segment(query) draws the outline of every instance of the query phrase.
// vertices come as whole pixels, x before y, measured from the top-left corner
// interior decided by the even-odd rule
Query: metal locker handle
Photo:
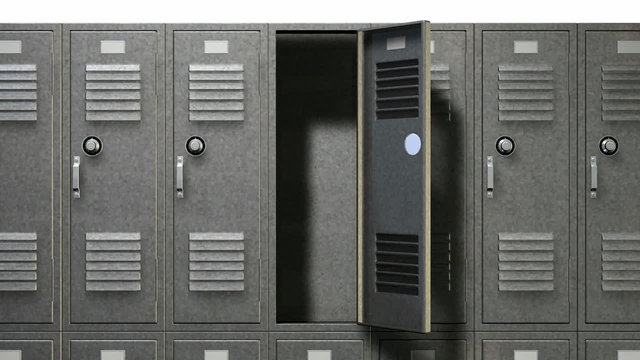
[[[75,156],[74,155],[73,160],[72,182],[73,197],[77,199],[78,198],[80,198],[80,158],[79,156]]]
[[[494,167],[493,156],[487,156],[487,198],[493,198],[494,182]]]
[[[183,156],[177,156],[176,169],[177,173],[176,174],[176,184],[177,198],[183,198],[184,196],[183,185],[183,175],[184,161]]]
[[[597,198],[597,189],[598,185],[597,180],[598,175],[597,172],[597,160],[596,156],[591,156],[590,160],[591,174],[591,188],[590,186],[591,194],[591,198],[593,199]]]

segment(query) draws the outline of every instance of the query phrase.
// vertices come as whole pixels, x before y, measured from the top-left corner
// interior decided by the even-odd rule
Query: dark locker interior
[[[276,166],[276,260],[277,322],[282,323],[352,323],[356,321],[356,236],[357,232],[356,181],[357,171],[356,154],[357,88],[357,44],[356,33],[306,32],[277,32],[276,37]]]
[[[638,226],[638,123],[640,119],[640,24],[432,24],[426,23],[393,24],[0,24],[0,360],[640,360],[640,230]],[[375,147],[362,139],[366,126],[380,122],[394,130],[406,125],[408,119],[430,127],[419,154],[428,154],[429,189],[415,194],[431,203],[422,222],[430,227],[429,245],[416,245],[411,231],[369,239],[373,256],[364,261],[360,227],[371,199],[363,196],[363,158],[383,149],[410,151],[406,142]],[[416,273],[429,270],[427,306],[398,306],[397,298],[376,305],[372,311],[394,319],[429,314],[429,333],[403,323],[378,328],[362,317],[362,304],[371,300],[361,287],[383,273],[393,286],[413,295]],[[417,50],[406,29],[424,29],[418,39],[424,62],[402,59],[402,49]],[[380,105],[376,86],[392,77],[393,90],[407,91]],[[390,58],[393,66],[370,61],[374,47]],[[397,264],[385,263],[391,243]],[[404,174],[374,173],[390,181]],[[39,145],[39,151],[24,151],[24,144]]]

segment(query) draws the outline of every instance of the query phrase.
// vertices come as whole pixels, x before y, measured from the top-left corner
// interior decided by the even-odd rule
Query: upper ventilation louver
[[[0,64],[0,121],[37,121],[37,66],[33,64]]]
[[[451,121],[451,97],[450,68],[449,64],[431,64],[431,114],[433,118]]]
[[[552,66],[541,64],[526,65],[518,64],[503,64],[498,67],[498,93],[499,121],[549,121],[554,120],[554,71]]]
[[[377,119],[394,119],[415,118],[419,117],[419,86],[420,82],[419,75],[419,63],[418,59],[385,62],[376,63],[376,115]]]
[[[244,121],[244,66],[240,64],[190,64],[189,69],[189,120],[194,121]]]
[[[141,121],[141,83],[140,64],[113,64],[103,65],[87,64],[86,69],[86,121]]]
[[[602,88],[602,103],[601,105],[603,121],[640,121],[640,65],[603,65],[601,70]]]

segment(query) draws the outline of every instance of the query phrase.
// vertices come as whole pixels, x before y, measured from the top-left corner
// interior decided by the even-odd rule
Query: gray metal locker
[[[132,339],[126,339],[127,334],[124,334],[121,339],[72,339],[67,343],[68,348],[63,352],[65,355],[65,360],[157,360],[163,358],[159,356],[158,341],[154,340]]]
[[[384,340],[379,342],[379,358],[376,360],[467,360],[468,356],[468,348],[466,340],[410,340]]]
[[[427,332],[430,325],[429,313],[430,275],[429,138],[429,23],[419,22],[368,30],[368,24],[288,26],[272,26],[269,35],[276,40],[270,44],[271,84],[276,86],[276,96],[270,101],[270,155],[270,196],[270,250],[272,295],[271,324],[282,329],[305,329],[360,330],[355,323]],[[390,308],[404,310],[390,312]]]
[[[26,334],[25,339],[6,340],[4,339],[0,340],[0,360],[20,360],[24,359],[35,360],[56,360],[58,356],[54,356],[54,340],[41,340],[31,339],[31,336],[27,335]]]
[[[638,176],[640,169],[637,159],[640,152],[640,130],[637,125],[640,117],[640,31],[586,31],[585,69],[585,102],[586,124],[585,153],[586,208],[585,285],[586,323],[640,323],[638,305],[640,298],[640,228],[638,220]]]
[[[68,286],[66,293],[70,324],[156,324],[159,320],[158,305],[164,297],[158,285],[163,273],[159,253],[164,246],[158,241],[163,240],[162,172],[164,122],[162,109],[163,81],[157,69],[163,65],[161,44],[162,34],[150,27],[146,30],[132,31],[106,27],[99,28],[73,29],[65,34],[68,38],[68,82],[64,87],[68,97],[68,112],[64,118],[68,120],[69,152],[66,164],[70,173],[66,200],[69,204],[69,264],[65,271],[69,277],[65,282]]]
[[[493,340],[482,340],[481,349],[481,358],[477,360],[570,360],[572,357],[572,353],[569,340],[502,340],[497,339]]]
[[[362,28],[356,24],[312,25],[270,25],[270,98],[269,159],[270,229],[270,323],[274,328],[285,327],[289,330],[331,324],[335,327],[357,329],[357,232],[357,136],[357,30]]]
[[[571,31],[484,31],[475,39],[482,41],[482,58],[476,73],[481,75],[481,95],[483,184],[481,195],[482,204],[482,232],[481,273],[476,276],[481,282],[482,322],[507,324],[526,323],[566,324],[571,321],[570,301],[575,273],[570,251],[574,239],[571,194],[574,167],[572,163],[572,144],[575,114],[570,111],[570,91],[575,91],[575,86],[570,81],[575,59],[571,46]]]
[[[469,247],[467,220],[471,218],[467,202],[472,200],[472,175],[468,168],[471,145],[469,132],[472,110],[467,101],[472,99],[472,90],[473,47],[468,47],[473,36],[472,31],[454,25],[451,30],[444,26],[433,25],[431,35],[431,118],[431,207],[437,211],[431,211],[431,296],[432,324],[460,324],[467,323],[468,319],[466,304],[471,302],[472,291],[467,295],[466,290],[473,281],[466,275],[473,270],[467,268],[467,251]]]
[[[364,342],[361,340],[348,340],[277,340],[276,349],[276,355],[274,359],[280,360],[365,360],[365,355]]]
[[[0,27],[0,201],[2,208],[0,219],[0,324],[52,324],[54,320],[54,309],[58,299],[55,295],[55,284],[59,278],[54,261],[59,242],[59,198],[58,191],[59,165],[59,95],[57,83],[60,77],[57,73],[59,36],[52,26],[4,26]]]
[[[174,31],[173,36],[173,152],[172,156],[174,179],[172,192],[173,202],[173,267],[172,280],[173,322],[181,324],[208,323],[260,323],[261,270],[260,252],[262,241],[260,228],[261,208],[261,102],[261,31]]]
[[[176,360],[257,360],[261,359],[261,345],[259,340],[174,340],[173,345],[173,352],[169,357]]]

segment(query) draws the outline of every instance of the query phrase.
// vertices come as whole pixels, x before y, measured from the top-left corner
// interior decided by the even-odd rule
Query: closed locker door
[[[640,359],[640,340],[622,340],[605,339],[601,340],[586,340],[585,343],[585,360],[636,360]]]
[[[467,72],[467,50],[467,31],[431,31],[433,48],[431,56],[431,171],[432,201],[431,224],[432,228],[431,237],[431,292],[432,323],[466,323],[465,275],[466,271],[466,186],[467,182],[466,161],[467,140],[466,133],[467,110],[466,106]]]
[[[154,340],[92,340],[71,340],[69,347],[65,352],[65,360],[158,360],[158,342]]]
[[[173,354],[169,355],[171,359],[178,360],[258,360],[261,358],[260,345],[260,341],[256,340],[175,340],[173,343]]]
[[[571,354],[569,340],[484,340],[482,344],[482,359],[477,360],[570,360]]]
[[[586,37],[586,178],[587,182],[586,207],[586,316],[588,323],[640,323],[640,312],[637,305],[640,300],[640,224],[637,211],[640,198],[639,164],[640,140],[640,32],[612,32],[588,31]]]
[[[482,39],[482,92],[483,174],[484,184],[482,216],[483,235],[482,242],[482,318],[484,323],[566,323],[570,322],[569,301],[570,195],[570,160],[569,63],[569,31],[484,31]]]
[[[364,360],[364,342],[361,340],[277,340],[275,360]]]
[[[24,359],[37,360],[55,360],[54,355],[54,342],[51,340],[0,340],[0,360],[20,360]]]
[[[0,204],[1,208],[0,225],[0,323],[53,323],[53,281],[55,272],[53,266],[53,244],[58,242],[58,232],[54,225],[58,223],[54,216],[54,186],[57,168],[55,164],[59,150],[54,148],[57,144],[58,134],[54,131],[59,125],[54,116],[53,104],[54,100],[54,33],[50,31],[0,31]]]
[[[180,31],[174,33],[173,95],[174,107],[173,162],[174,166],[173,297],[174,323],[258,323],[260,299],[260,235],[259,231],[260,129],[260,33],[256,31],[209,32],[201,31]]]
[[[157,323],[157,264],[158,200],[157,195],[158,173],[157,152],[158,137],[157,82],[156,77],[157,33],[153,31],[72,31],[70,43],[70,126],[71,206],[70,213],[71,269],[70,274],[71,296],[71,323]]]
[[[392,341],[381,341],[379,349],[379,360],[467,360],[467,342],[464,340],[405,340],[401,341],[396,340]]]

